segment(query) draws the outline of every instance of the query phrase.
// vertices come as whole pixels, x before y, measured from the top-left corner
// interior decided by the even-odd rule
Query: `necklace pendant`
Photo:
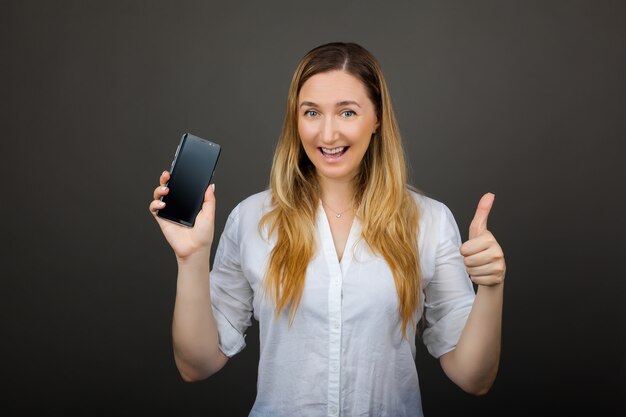
[[[341,214],[337,214],[336,217],[339,218],[341,217]]]

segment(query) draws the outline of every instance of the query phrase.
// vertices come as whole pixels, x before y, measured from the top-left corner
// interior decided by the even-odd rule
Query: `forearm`
[[[173,319],[172,331],[174,354],[177,366],[183,378],[188,381],[193,381],[203,379],[218,371],[224,365],[226,358],[219,348],[219,340],[216,322],[213,315],[210,298],[209,255],[199,255],[194,258],[179,261],[178,269],[177,288]]]
[[[491,286],[480,285],[471,311],[456,348],[441,358],[441,364],[446,374],[465,391],[476,394],[485,394],[491,387],[497,374],[500,357],[503,296],[503,283]]]

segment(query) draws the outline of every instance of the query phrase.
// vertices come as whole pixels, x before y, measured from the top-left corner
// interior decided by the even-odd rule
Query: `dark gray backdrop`
[[[2,277],[0,281],[2,409],[12,415],[101,415],[245,416],[255,397],[258,348],[256,325],[248,332],[248,347],[213,378],[191,385],[181,381],[172,358],[170,332],[176,273],[175,259],[147,209],[160,172],[168,167],[181,134],[188,131],[222,143],[223,151],[215,178],[218,199],[217,237],[230,210],[243,198],[266,187],[274,144],[280,131],[288,82],[299,58],[313,46],[335,40],[360,42],[378,57],[387,76],[410,162],[412,184],[451,207],[464,238],[478,199],[487,190],[497,194],[489,225],[505,250],[508,265],[501,369],[493,390],[485,397],[469,397],[445,378],[436,361],[420,348],[417,358],[425,411],[428,417],[459,415],[534,415],[543,410],[593,411],[595,415],[620,415],[624,411],[625,379],[624,242],[623,156],[626,127],[626,7],[623,1],[383,1],[326,2],[174,1],[4,1],[0,2],[3,95]]]

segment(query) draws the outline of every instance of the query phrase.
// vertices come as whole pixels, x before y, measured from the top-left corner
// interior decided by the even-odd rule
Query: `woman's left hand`
[[[479,285],[491,286],[503,283],[506,270],[506,266],[503,251],[493,235],[487,228],[487,220],[496,195],[487,192],[481,199],[479,203],[469,229],[469,240],[462,244],[460,251],[464,259],[466,269],[473,282]]]

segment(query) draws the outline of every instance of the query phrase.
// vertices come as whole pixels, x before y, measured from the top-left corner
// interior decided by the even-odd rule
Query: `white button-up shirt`
[[[398,309],[398,298],[392,272],[383,258],[372,253],[361,237],[361,223],[355,218],[341,261],[337,257],[328,221],[320,203],[316,218],[317,250],[308,267],[303,295],[293,323],[290,328],[288,307],[276,319],[274,303],[263,291],[263,278],[275,238],[259,231],[259,219],[269,210],[271,195],[266,191],[247,198],[231,212],[219,242],[210,277],[212,306],[217,323],[221,350],[230,358],[245,347],[245,330],[250,326],[252,314],[259,323],[260,355],[256,400],[249,417],[283,417],[358,416],[387,417],[422,416],[421,398],[415,360],[415,327],[409,327],[406,338],[402,337],[402,324]],[[455,347],[472,305],[475,293],[459,252],[461,240],[457,224],[450,210],[442,203],[421,195],[414,194],[420,213],[418,242],[422,275],[420,306],[415,313],[415,323],[424,318],[426,327],[421,337],[431,355],[438,357]]]

